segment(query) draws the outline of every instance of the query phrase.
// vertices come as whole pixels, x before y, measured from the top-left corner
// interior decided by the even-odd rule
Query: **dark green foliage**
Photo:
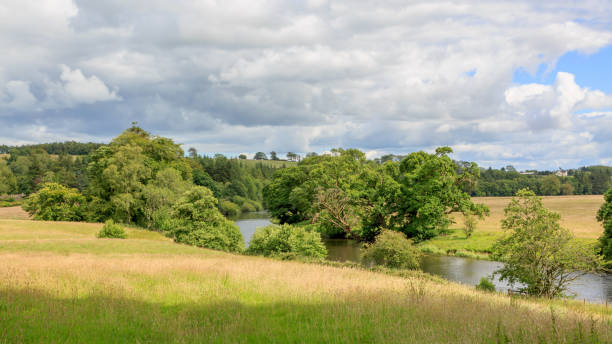
[[[7,165],[5,161],[0,159],[0,195],[13,194],[17,193],[18,189],[17,188],[17,180],[10,168]]]
[[[270,256],[276,256],[284,254],[294,254],[295,256],[321,258],[327,257],[327,251],[321,240],[319,233],[307,230],[301,227],[296,227],[286,224],[281,225],[271,225],[257,229],[252,238],[247,252],[251,254]]]
[[[128,237],[123,227],[118,224],[115,224],[113,220],[107,220],[103,227],[97,235],[98,238],[113,238],[124,239]]]
[[[277,171],[264,190],[265,203],[271,214],[283,223],[295,223],[308,220],[318,224],[327,234],[336,235],[343,232],[347,236],[371,242],[383,227],[404,232],[407,236],[422,240],[432,238],[452,222],[448,215],[452,211],[469,212],[480,217],[489,211],[485,206],[472,204],[468,194],[461,189],[464,184],[478,176],[477,166],[471,163],[458,174],[455,163],[446,156],[451,149],[443,146],[434,155],[421,152],[411,154],[400,163],[388,161],[384,164],[366,160],[363,153],[354,149],[334,149],[330,155],[312,156],[301,161],[298,165]]]
[[[219,211],[217,207],[217,201],[210,190],[204,187],[196,186],[186,192],[172,208],[170,215],[165,221],[164,228],[176,242],[184,243],[201,247],[233,252],[241,252],[244,247],[243,238],[238,227],[232,222],[226,219]]]
[[[529,190],[520,190],[505,209],[505,217],[502,221],[502,227],[507,233],[505,237],[501,239],[494,245],[492,258],[504,262],[504,267],[494,273],[499,275],[501,280],[506,280],[512,285],[520,283],[526,286],[520,290],[528,294],[550,298],[563,295],[569,283],[587,272],[597,269],[600,264],[600,259],[596,256],[593,248],[581,244],[575,241],[570,231],[560,226],[560,215],[545,208],[542,204],[542,199]]]
[[[574,194],[578,195],[601,194],[612,186],[612,167],[604,166],[591,166],[568,170],[568,176],[557,177],[550,171],[530,171],[522,174],[509,166],[500,170],[494,169],[481,169],[480,174],[481,177],[478,182],[473,188],[464,190],[474,196],[514,196],[518,190],[528,188],[536,193],[536,195],[555,195],[559,194],[566,195]]]
[[[604,232],[599,239],[601,247],[601,252],[606,260],[611,261],[612,259],[612,187],[605,193],[604,198],[605,202],[604,203],[599,210],[597,214],[597,220],[601,222],[604,228]]]
[[[483,291],[490,292],[495,292],[496,290],[495,286],[490,279],[486,277],[482,277],[479,284],[476,285],[476,289]]]
[[[64,142],[59,142],[38,144],[17,146],[12,146],[0,145],[0,154],[9,154],[28,155],[28,153],[34,150],[39,150],[41,149],[45,151],[49,154],[62,155],[87,155],[98,149],[98,148],[104,144],[98,143],[81,143],[73,141],[68,141]]]
[[[362,261],[364,265],[374,264],[396,269],[410,269],[415,270],[420,269],[420,264],[421,254],[419,250],[412,245],[412,241],[408,240],[403,234],[395,231],[383,230],[374,243],[367,245],[362,254]]]
[[[62,221],[79,221],[83,220],[83,216],[86,203],[85,197],[78,192],[78,190],[69,188],[57,183],[45,183],[39,191],[29,197],[23,207],[34,219],[39,220]]]
[[[478,177],[479,170],[475,162],[458,173],[454,162],[446,155],[453,151],[448,147],[441,147],[436,150],[435,154],[431,154],[420,151],[409,155],[400,163],[400,174],[401,192],[398,199],[395,203],[395,208],[390,209],[397,215],[392,216],[390,228],[404,232],[409,237],[413,237],[420,241],[429,239],[434,237],[447,228],[452,222],[448,215],[451,212],[469,212],[477,216],[488,214],[488,208],[480,204],[474,204],[467,193],[462,191],[462,185]]]

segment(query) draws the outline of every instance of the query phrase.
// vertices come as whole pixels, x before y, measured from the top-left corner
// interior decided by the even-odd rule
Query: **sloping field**
[[[437,237],[424,244],[435,246],[443,251],[450,250],[480,252],[488,252],[497,239],[502,235],[501,221],[504,216],[504,209],[510,201],[512,197],[475,197],[471,199],[476,203],[482,203],[488,206],[491,211],[490,215],[478,223],[475,233],[467,240],[462,230],[463,224],[461,216],[455,216],[456,223],[451,226],[451,234]],[[602,195],[581,195],[577,196],[549,196],[543,197],[544,206],[561,214],[561,225],[573,232],[577,239],[585,242],[594,243],[603,232],[603,227],[596,219],[597,212],[604,200]]]
[[[276,168],[282,168],[294,166],[298,163],[293,161],[270,160],[259,160],[246,159],[242,160],[237,160],[248,165],[254,166],[260,164],[264,165],[265,166]]]
[[[35,222],[26,220],[0,220],[0,343],[29,342],[117,343],[121,342],[334,343],[461,343],[612,342],[612,316],[605,306],[559,302],[529,301],[475,291],[470,287],[441,282],[424,274],[414,273],[405,278],[348,268],[340,268],[235,255],[175,244],[160,234],[131,228],[127,240],[94,238],[101,224]]]

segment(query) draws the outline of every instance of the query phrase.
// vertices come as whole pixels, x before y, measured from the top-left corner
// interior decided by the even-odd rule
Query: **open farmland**
[[[476,231],[469,239],[465,239],[465,235],[461,229],[463,228],[462,217],[455,216],[456,223],[451,226],[451,234],[443,235],[426,242],[425,245],[432,245],[444,251],[450,250],[478,252],[488,252],[493,244],[503,233],[501,226],[501,221],[504,216],[504,209],[512,198],[508,197],[473,197],[474,202],[486,204],[490,209],[490,215],[478,223]],[[578,240],[594,243],[603,232],[603,228],[596,218],[596,213],[604,201],[602,195],[581,195],[579,196],[547,196],[543,197],[544,206],[561,214],[561,224],[572,231]]]

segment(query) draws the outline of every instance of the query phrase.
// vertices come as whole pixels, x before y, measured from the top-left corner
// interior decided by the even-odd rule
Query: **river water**
[[[493,272],[501,267],[503,263],[459,257],[427,255],[423,257],[421,266],[423,271],[454,281],[469,285],[477,285],[482,277],[489,277]],[[588,274],[570,284],[569,293],[574,294],[576,299],[597,303],[612,302],[612,274]],[[323,239],[328,251],[328,259],[335,261],[351,261],[358,262],[360,258],[361,244],[353,240],[339,239]],[[269,216],[266,212],[245,213],[235,220],[241,231],[245,240],[245,246],[248,247],[250,239],[257,228],[271,224]],[[495,279],[493,281],[498,291],[505,291],[510,287],[505,283]]]

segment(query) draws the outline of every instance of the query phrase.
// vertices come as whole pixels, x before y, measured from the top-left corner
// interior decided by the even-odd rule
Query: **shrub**
[[[322,241],[319,233],[312,231],[308,231],[301,227],[297,227],[286,224],[281,225],[271,225],[257,229],[252,238],[247,252],[253,254],[268,256],[277,256],[290,257],[293,255],[304,257],[326,258],[327,251]]]
[[[483,291],[490,292],[495,292],[496,290],[495,286],[490,279],[486,277],[482,277],[479,284],[476,285],[476,289]]]
[[[75,189],[68,188],[58,183],[45,183],[39,191],[31,195],[23,207],[35,220],[66,221],[78,221],[83,220],[84,206],[86,201],[84,196]]]
[[[244,244],[242,235],[238,227],[232,222],[226,219],[219,211],[217,207],[217,201],[210,190],[201,186],[197,186],[186,192],[183,196],[171,210],[170,216],[160,216],[160,222],[171,237],[177,242],[183,243],[200,247],[232,252],[241,252],[244,248]]]
[[[239,206],[236,204],[228,200],[220,200],[219,203],[219,211],[223,214],[229,217],[236,216],[240,215],[241,211]]]
[[[374,243],[367,246],[362,254],[362,263],[366,265],[374,264],[396,269],[420,269],[420,261],[421,255],[417,248],[412,245],[412,241],[408,240],[402,233],[388,230],[383,230]]]
[[[123,227],[117,224],[115,224],[113,220],[107,220],[97,236],[99,238],[115,238],[124,239],[128,237]]]

